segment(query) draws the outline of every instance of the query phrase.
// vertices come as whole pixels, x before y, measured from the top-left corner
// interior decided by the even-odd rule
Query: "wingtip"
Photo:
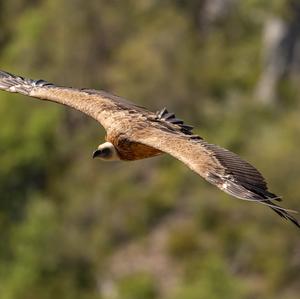
[[[53,86],[53,84],[48,82],[44,80],[34,80],[15,75],[5,71],[1,70],[0,71],[0,88],[1,90],[5,90],[11,92],[18,92],[22,94],[28,95],[32,89],[32,88],[39,87],[46,87]]]
[[[298,213],[298,211],[286,209],[279,206],[270,201],[265,203],[275,212],[280,216],[287,220],[292,222],[293,223],[300,229],[300,222],[294,217],[290,214],[289,213],[289,212],[294,213]]]
[[[299,221],[295,218],[288,214],[287,218],[285,218],[293,223],[300,229],[300,225]]]
[[[1,70],[0,73],[0,89],[3,90],[10,92],[19,92],[24,94],[28,94],[28,88],[27,83],[23,77],[16,76],[10,73]]]
[[[5,78],[12,77],[13,75],[5,71],[1,70],[0,71],[0,79]]]

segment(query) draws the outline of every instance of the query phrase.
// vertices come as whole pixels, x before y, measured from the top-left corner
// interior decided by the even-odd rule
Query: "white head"
[[[104,142],[106,143],[101,144],[93,154],[93,158],[98,158],[102,160],[111,161],[121,160],[120,159],[120,157],[116,149],[113,144],[109,142]]]

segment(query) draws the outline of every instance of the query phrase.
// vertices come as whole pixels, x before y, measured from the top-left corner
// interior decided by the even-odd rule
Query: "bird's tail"
[[[3,71],[0,70],[0,90],[4,90],[10,92],[20,93],[25,95],[29,95],[33,88],[38,87],[53,85],[43,80],[37,80],[27,79],[20,76],[16,76],[7,72]]]

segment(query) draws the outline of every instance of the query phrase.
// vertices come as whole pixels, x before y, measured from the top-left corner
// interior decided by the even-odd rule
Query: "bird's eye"
[[[101,150],[102,156],[107,157],[109,157],[111,154],[111,149],[109,148],[104,148]]]

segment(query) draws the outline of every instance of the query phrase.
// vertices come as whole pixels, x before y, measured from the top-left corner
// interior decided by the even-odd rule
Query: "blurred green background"
[[[134,162],[105,163],[91,160],[91,153],[103,140],[105,132],[97,123],[80,113],[61,106],[1,91],[0,99],[0,299],[77,299],[194,299],[275,298],[298,299],[300,291],[300,236],[297,228],[281,219],[267,207],[233,199],[205,182],[181,163],[167,156]],[[0,68],[27,77],[44,79],[62,85],[103,89],[129,99],[154,111],[166,106],[189,124],[196,125],[195,132],[209,141],[231,149],[258,167],[268,179],[270,190],[284,197],[286,207],[300,210],[300,157],[300,103],[299,99],[300,59],[300,1],[285,0],[109,0],[0,0]]]

